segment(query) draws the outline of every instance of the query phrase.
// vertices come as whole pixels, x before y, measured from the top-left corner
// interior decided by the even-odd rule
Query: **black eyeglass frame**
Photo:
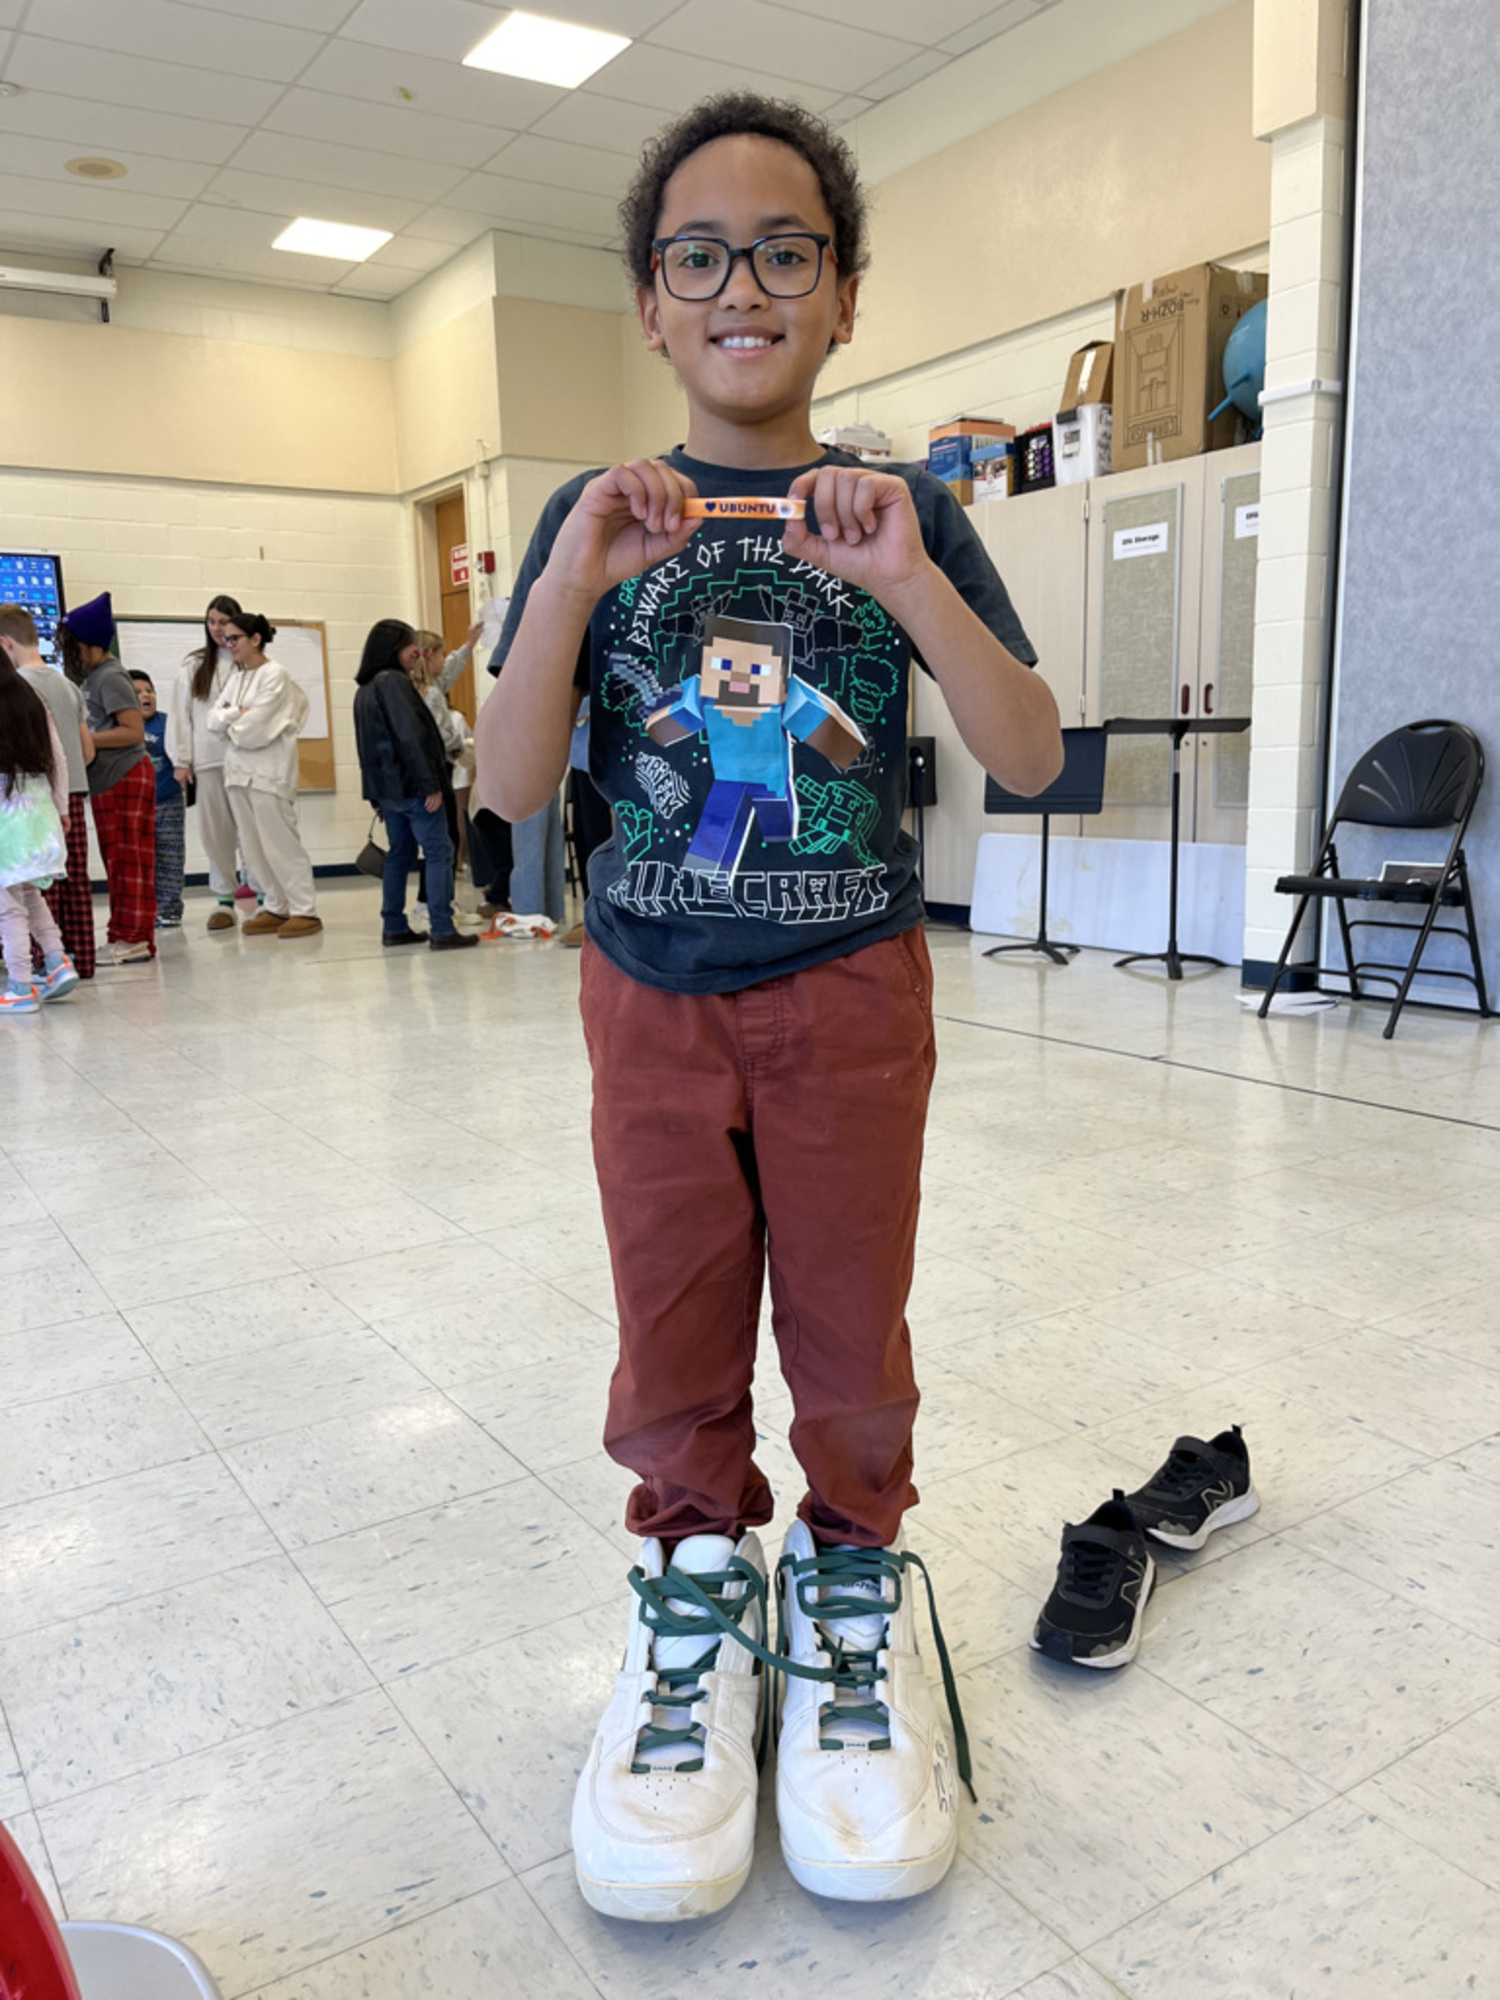
[[[718,298],[726,288],[736,262],[743,256],[757,285],[768,299],[787,300],[810,296],[820,284],[825,254],[837,265],[837,256],[832,237],[820,231],[772,231],[746,246],[734,247],[724,238],[690,232],[652,240],[652,249],[656,267],[670,296],[683,303],[708,303]],[[727,259],[720,282],[712,292],[683,295],[674,290],[668,277],[665,253],[669,246],[680,243],[699,243],[716,245],[724,250]],[[784,241],[807,242],[817,247],[817,264],[812,282],[803,290],[795,292],[772,292],[757,269],[754,253],[765,245]]]

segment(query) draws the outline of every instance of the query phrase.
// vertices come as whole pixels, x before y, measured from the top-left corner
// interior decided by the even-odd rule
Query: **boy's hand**
[[[813,535],[806,520],[787,522],[782,545],[788,556],[812,563],[867,591],[886,607],[930,565],[907,482],[897,476],[863,467],[824,466],[802,474],[789,488],[790,497],[809,500],[819,531]]]
[[[685,549],[698,524],[683,518],[683,499],[696,495],[696,484],[661,460],[641,459],[615,466],[588,483],[556,536],[546,565],[555,583],[594,602],[615,586]]]

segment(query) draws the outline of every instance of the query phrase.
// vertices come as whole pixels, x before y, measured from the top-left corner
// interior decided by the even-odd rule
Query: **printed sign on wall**
[[[1163,521],[1143,526],[1118,530],[1113,537],[1113,558],[1117,561],[1143,556],[1167,554],[1169,550],[1170,522]]]

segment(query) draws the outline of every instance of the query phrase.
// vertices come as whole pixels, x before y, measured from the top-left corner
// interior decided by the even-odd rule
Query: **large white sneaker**
[[[966,1745],[960,1761],[917,1648],[912,1588],[923,1565],[901,1545],[875,1551],[821,1547],[799,1519],[788,1534],[778,1573],[786,1674],[777,1753],[777,1805],[782,1850],[789,1869],[800,1885],[822,1896],[857,1901],[895,1900],[920,1894],[944,1878],[957,1848],[959,1778],[968,1779]],[[944,1681],[962,1744],[962,1726],[945,1654]]]
[[[729,1904],[748,1878],[754,1845],[760,1752],[764,1741],[766,1673],[739,1637],[765,1647],[767,1576],[759,1538],[748,1532],[736,1545],[728,1536],[700,1535],[683,1540],[666,1566],[660,1541],[648,1540],[629,1580],[636,1594],[623,1665],[578,1784],[571,1819],[578,1882],[587,1901],[603,1914],[640,1921],[669,1922],[705,1916]]]

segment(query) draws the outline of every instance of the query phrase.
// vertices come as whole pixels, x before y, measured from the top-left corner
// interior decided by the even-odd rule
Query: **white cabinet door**
[[[1195,714],[1224,716],[1251,714],[1260,470],[1259,443],[1213,454],[1207,459],[1203,504],[1203,576]],[[1183,836],[1201,842],[1244,845],[1246,838],[1251,733],[1189,737],[1184,746],[1184,789],[1192,782],[1193,812]]]
[[[1086,569],[1086,487],[1079,485],[978,505],[968,513],[1007,588],[1022,623],[1039,656],[1038,671],[1054,691],[1065,727],[1082,721]],[[1023,833],[1040,830],[1038,815],[986,816],[983,809],[984,772],[962,743],[936,682],[920,670],[913,672],[913,729],[934,737],[939,804],[924,815],[924,879],[929,902],[967,904],[971,895],[977,840],[986,832]],[[1076,818],[1054,818],[1053,830],[1073,835],[1087,828]]]
[[[1085,675],[1086,720],[1093,725],[1115,717],[1159,719],[1189,715],[1196,711],[1202,559],[1204,459],[1194,458],[1114,475],[1090,483],[1087,636]],[[1170,827],[1170,746],[1166,735],[1116,737],[1109,743],[1104,811],[1086,829],[1099,836],[1166,840]],[[1184,783],[1185,804],[1191,813],[1192,788]]]

